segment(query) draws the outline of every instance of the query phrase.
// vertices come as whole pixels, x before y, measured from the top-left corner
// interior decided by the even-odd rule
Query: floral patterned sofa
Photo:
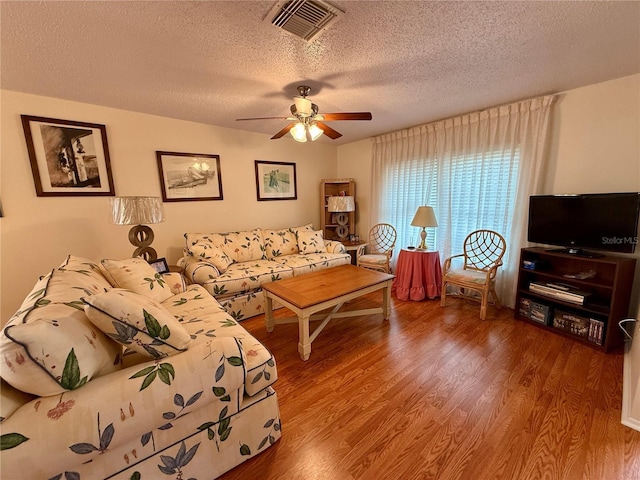
[[[0,349],[2,385],[0,408],[0,478],[5,479],[151,479],[167,478],[212,479],[269,447],[281,437],[277,395],[271,386],[277,379],[276,363],[270,352],[244,329],[199,284],[186,287],[180,274],[158,275],[143,259],[103,260],[100,264],[71,255],[60,266],[41,278],[0,334]]]
[[[261,288],[262,284],[323,269],[350,263],[351,259],[341,242],[322,239],[322,231],[314,231],[311,224],[302,226],[272,230],[259,228],[248,231],[221,233],[188,233],[184,234],[186,241],[185,256],[178,261],[188,282],[201,285],[238,321],[263,313],[263,297]]]

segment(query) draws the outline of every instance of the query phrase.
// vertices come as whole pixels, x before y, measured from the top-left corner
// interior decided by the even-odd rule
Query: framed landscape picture
[[[265,161],[256,160],[255,165],[257,200],[260,201],[297,199],[296,170],[296,163]]]
[[[223,195],[219,155],[156,151],[162,192],[163,202],[218,200],[223,200]]]
[[[42,196],[87,196],[96,195],[111,196],[115,195],[105,125],[25,115],[21,115],[23,127],[37,195]]]

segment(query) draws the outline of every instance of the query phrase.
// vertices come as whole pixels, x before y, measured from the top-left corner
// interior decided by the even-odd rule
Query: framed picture
[[[37,196],[87,196],[94,195],[115,196],[105,125],[25,115],[21,115],[22,123],[34,180]]]
[[[149,263],[156,272],[161,274],[169,272],[169,268],[167,262],[165,258],[161,258],[150,262]]]
[[[163,202],[186,201],[223,200],[223,195],[219,155],[156,151],[162,192]]]
[[[255,165],[257,200],[260,201],[297,199],[296,170],[296,163],[265,161],[256,160]]]

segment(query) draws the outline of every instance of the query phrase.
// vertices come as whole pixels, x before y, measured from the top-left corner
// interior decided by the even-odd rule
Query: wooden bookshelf
[[[333,222],[334,214],[328,211],[328,198],[331,196],[338,196],[343,195],[356,197],[355,182],[354,178],[342,178],[340,179],[323,179],[320,186],[321,226],[324,238],[330,240],[338,239],[336,229],[340,226]],[[350,235],[355,234],[355,225],[356,211],[348,213],[348,222],[347,227]]]

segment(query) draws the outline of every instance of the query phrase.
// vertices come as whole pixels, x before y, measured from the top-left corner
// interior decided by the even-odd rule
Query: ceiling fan
[[[286,133],[290,133],[294,139],[299,142],[305,142],[309,139],[313,141],[320,137],[323,133],[331,139],[337,139],[343,135],[323,122],[333,121],[352,120],[371,120],[373,115],[369,112],[358,112],[328,113],[320,114],[317,105],[313,103],[306,97],[310,93],[311,87],[304,85],[296,87],[300,96],[294,96],[294,104],[290,106],[292,116],[286,117],[265,117],[247,118],[235,119],[238,121],[280,119],[287,120],[292,122],[274,135],[270,139],[277,139],[283,137]]]

